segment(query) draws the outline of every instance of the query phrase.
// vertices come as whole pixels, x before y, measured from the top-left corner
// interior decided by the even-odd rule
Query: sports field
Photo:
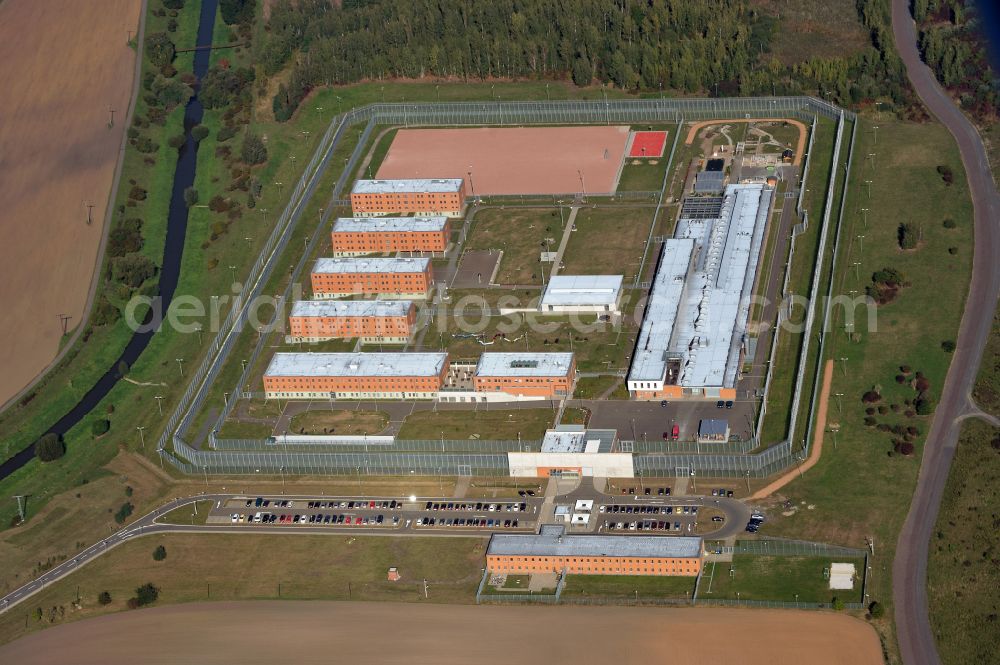
[[[466,193],[475,195],[592,193],[615,193],[629,136],[628,126],[584,126],[578,127],[460,128],[452,129],[404,129],[398,131],[377,173],[377,178],[466,178]]]
[[[68,316],[69,330],[81,323],[103,233],[103,220],[124,131],[133,78],[135,52],[127,44],[128,33],[137,31],[140,0],[105,0],[98,11],[88,2],[38,2],[34,0],[7,0],[0,4],[0,91],[0,198],[3,202],[4,239],[0,244],[0,297],[5,315],[0,320],[0,364],[4,369],[0,384],[0,404],[6,402],[49,364],[58,352],[63,331],[61,316]],[[112,107],[115,111],[115,126],[108,128]]]
[[[0,661],[28,665],[36,663],[117,664],[200,662],[244,664],[289,662],[289,658],[301,665],[331,662],[331,647],[335,645],[335,662],[435,664],[540,664],[739,663],[743,665],[806,663],[810,665],[882,665],[881,645],[873,629],[862,621],[846,615],[816,612],[598,607],[466,606],[400,603],[261,601],[187,604],[121,613],[63,625],[30,635],[0,649]]]
[[[639,131],[633,133],[632,140],[628,155],[631,158],[654,158],[663,156],[665,146],[667,138],[667,132],[663,131]]]

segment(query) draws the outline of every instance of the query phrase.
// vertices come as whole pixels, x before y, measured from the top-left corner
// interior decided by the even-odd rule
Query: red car
[[[361,525],[362,523],[362,517],[359,516],[355,518],[354,524],[357,525]]]
[[[672,429],[671,432],[671,440],[678,440],[679,438],[679,425],[675,424],[674,424]]]

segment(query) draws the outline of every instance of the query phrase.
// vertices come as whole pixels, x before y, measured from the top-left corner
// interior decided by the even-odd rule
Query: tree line
[[[408,2],[344,0],[339,8],[326,0],[281,0],[272,6],[266,34],[256,54],[264,74],[270,76],[292,65],[287,82],[280,85],[272,104],[277,118],[285,121],[313,87],[381,79],[416,79],[428,76],[460,80],[511,79],[569,79],[581,87],[597,81],[630,91],[665,91],[730,95],[819,93],[844,105],[879,96],[902,102],[906,96],[902,66],[892,49],[887,0],[857,0],[858,17],[871,34],[871,47],[849,57],[812,60],[788,67],[770,56],[768,48],[781,23],[755,8],[751,0],[642,0],[412,0]]]

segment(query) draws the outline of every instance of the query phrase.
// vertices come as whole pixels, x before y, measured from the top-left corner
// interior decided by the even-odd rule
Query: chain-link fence
[[[778,556],[811,556],[834,557],[863,558],[868,554],[866,550],[814,542],[786,539],[773,539],[750,539],[737,541],[733,549],[734,554],[748,554]]]
[[[683,120],[795,117],[810,122],[816,115],[836,119],[855,116],[811,96],[719,99],[669,99],[509,102],[471,102],[416,104],[374,104],[355,109],[331,122],[292,194],[201,365],[194,372],[189,385],[167,422],[167,427],[157,446],[161,455],[184,472],[257,473],[281,470],[296,473],[349,473],[352,464],[360,475],[360,466],[345,456],[359,453],[294,452],[226,450],[201,451],[189,447],[182,438],[199,410],[247,321],[248,304],[258,295],[285,251],[291,234],[348,128],[363,122],[365,127],[331,194],[331,203],[338,201],[364,154],[364,147],[376,125],[465,125],[639,123],[677,123]],[[684,467],[701,474],[715,470],[727,475],[767,475],[787,466],[793,460],[786,446],[778,446],[754,455],[637,455],[636,466],[639,474],[654,475]],[[463,476],[472,467],[478,475],[498,475],[507,468],[506,455],[446,455],[396,451],[365,467],[375,474],[456,473]],[[248,366],[225,407],[230,411],[246,385]],[[171,434],[179,460],[165,449]],[[424,458],[433,458],[448,467],[444,472]],[[313,237],[314,242],[326,222],[326,215]],[[640,192],[636,201],[648,194]]]

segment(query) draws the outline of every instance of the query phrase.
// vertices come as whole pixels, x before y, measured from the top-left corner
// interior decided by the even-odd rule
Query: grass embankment
[[[477,212],[465,244],[465,250],[501,250],[503,254],[495,283],[507,285],[542,285],[544,272],[547,278],[553,265],[540,263],[540,253],[544,251],[557,252],[562,234],[562,228],[559,209],[553,208],[487,208]],[[570,213],[563,209],[564,218]]]
[[[638,601],[660,598],[689,598],[694,589],[695,578],[678,576],[605,575],[568,575],[563,593],[565,597],[592,597]]]
[[[706,564],[706,570],[699,592],[699,599],[722,599],[757,600],[789,602],[830,603],[835,597],[844,602],[861,602],[861,578],[864,572],[864,559],[844,557],[776,556],[735,554],[731,563]],[[834,563],[854,563],[857,574],[853,590],[831,590],[824,572]]]
[[[343,410],[328,411],[324,410],[311,410],[297,415],[291,418],[289,432],[296,434],[374,435],[383,431],[389,425],[389,416],[385,412],[377,411],[365,411]]]
[[[199,501],[194,503],[176,508],[162,516],[157,521],[167,524],[180,525],[202,525],[206,524],[209,513],[213,507],[215,502],[211,501]]]
[[[895,653],[895,638],[892,633],[891,566],[898,535],[914,490],[924,438],[930,427],[930,417],[906,414],[914,410],[916,372],[921,372],[928,383],[928,395],[939,396],[952,355],[941,348],[941,341],[955,339],[966,296],[971,265],[972,239],[972,210],[957,148],[946,130],[939,125],[880,121],[876,148],[870,120],[864,119],[858,132],[855,156],[878,152],[876,172],[870,160],[856,157],[852,170],[834,293],[864,292],[874,271],[891,266],[903,272],[908,282],[891,303],[877,307],[877,328],[868,327],[862,307],[858,309],[852,338],[845,333],[843,308],[834,308],[832,331],[828,332],[826,358],[838,359],[831,392],[842,394],[843,414],[837,401],[831,400],[829,426],[839,428],[835,448],[828,433],[822,456],[816,466],[781,491],[798,509],[788,516],[777,506],[763,529],[765,533],[864,548],[866,538],[874,537],[876,549],[869,586],[870,597],[886,606],[885,618],[874,622],[891,652]],[[898,247],[899,224],[906,222],[921,224],[923,237],[918,249],[905,252]],[[915,445],[912,457],[894,453],[894,440]],[[882,399],[868,406],[862,402],[862,394],[878,387]],[[945,164],[954,171],[954,182],[948,185],[935,168]],[[914,432],[880,431],[877,426],[915,428]],[[945,228],[943,218],[955,219],[955,228]],[[860,208],[869,208],[867,229]],[[864,180],[872,180],[870,200]],[[873,418],[876,426],[865,425],[865,417]],[[905,376],[900,368],[906,364],[911,373]],[[861,248],[859,235],[864,235],[864,252]]]
[[[951,665],[975,665],[995,660],[998,609],[995,593],[988,590],[1000,588],[1000,567],[997,562],[997,553],[1000,549],[1000,532],[997,528],[997,516],[1000,512],[1000,431],[982,421],[972,420],[964,425],[946,485],[934,534],[930,543],[928,566],[928,593],[929,615],[942,662]]]
[[[0,642],[7,642],[46,626],[124,610],[136,587],[151,582],[160,589],[158,605],[209,600],[306,599],[463,603],[473,603],[480,578],[486,540],[477,538],[397,538],[353,536],[320,536],[164,534],[134,540],[118,547],[0,617]],[[31,616],[36,608],[65,607],[65,616],[50,623],[47,613],[40,621]],[[161,562],[154,561],[150,553],[162,543],[168,556]],[[397,567],[403,579],[390,583],[386,578],[388,567]],[[104,607],[96,601],[102,591],[111,593],[112,603]],[[79,587],[80,608],[73,607]],[[424,579],[428,585],[428,599],[424,599]],[[192,565],[197,565],[197,574],[192,574]]]
[[[985,347],[976,384],[973,390],[973,398],[981,409],[995,415],[1000,415],[1000,309],[994,316],[992,331]]]
[[[544,407],[507,410],[500,405],[488,410],[483,407],[474,411],[461,410],[418,411],[407,416],[398,435],[398,439],[421,440],[435,440],[443,438],[447,440],[474,439],[517,441],[519,433],[523,441],[540,441],[546,429],[552,426],[555,414],[552,409]]]

